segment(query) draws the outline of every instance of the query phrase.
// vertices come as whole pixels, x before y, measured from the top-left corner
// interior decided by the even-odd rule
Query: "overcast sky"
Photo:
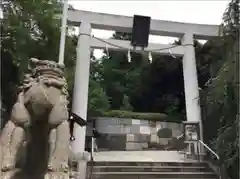
[[[74,9],[97,12],[113,14],[131,16],[135,14],[140,15],[151,16],[152,19],[166,20],[190,23],[207,24],[212,24],[217,25],[221,23],[223,13],[229,2],[229,0],[203,0],[199,1],[195,0],[182,1],[182,0],[175,1],[171,0],[165,1],[161,0],[151,1],[129,1],[125,0],[119,1],[95,1],[87,0],[89,1],[75,0],[69,0],[69,4],[73,5]],[[176,39],[174,38],[150,36],[148,41],[152,42],[166,44],[173,42]],[[109,38],[113,32],[106,31],[100,30],[93,30],[93,34],[98,37],[105,38]],[[96,52],[97,57],[100,53],[100,52]]]

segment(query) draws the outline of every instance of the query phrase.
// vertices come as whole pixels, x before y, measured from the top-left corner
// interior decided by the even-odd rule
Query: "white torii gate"
[[[106,48],[106,44],[103,42],[91,37],[91,28],[109,30],[121,32],[131,32],[133,21],[133,17],[114,15],[84,11],[74,10],[69,10],[67,19],[69,25],[79,26],[79,34],[77,49],[77,56],[75,76],[72,111],[84,119],[88,118],[87,117],[88,93],[90,62],[90,49],[95,48],[102,49]],[[213,25],[205,25],[156,20],[151,20],[150,31],[150,35],[156,35],[177,37],[181,38],[182,44],[184,46],[177,46],[171,49],[172,54],[176,56],[182,56],[185,95],[186,107],[187,121],[199,121],[201,125],[201,115],[199,101],[199,94],[197,72],[194,45],[193,47],[194,38],[207,40],[213,37],[218,36],[219,32],[219,26]],[[76,126],[74,131],[76,138],[73,144],[73,151],[76,153],[80,153],[84,151],[85,145],[85,136],[86,131],[85,127],[80,127]],[[125,48],[119,48],[112,45],[108,45],[108,48],[112,50],[121,50],[126,51],[134,48],[130,45],[130,41],[109,39],[104,41],[106,41]],[[145,50],[150,51],[157,49],[166,49],[156,52],[162,54],[169,54],[169,50],[167,49],[173,45],[153,44],[151,42]],[[141,50],[137,48],[136,50]]]

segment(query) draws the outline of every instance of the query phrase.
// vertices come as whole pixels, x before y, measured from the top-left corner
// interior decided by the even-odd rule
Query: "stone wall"
[[[156,122],[145,120],[130,119],[122,118],[109,118],[99,117],[94,120],[95,126],[98,131],[101,135],[97,140],[97,143],[99,150],[145,150],[156,149],[163,150],[163,146],[168,143],[169,138],[160,138],[156,135],[158,130],[164,128],[168,128],[172,130],[172,137],[176,137],[180,135],[183,130],[183,126],[181,123],[165,122]]]

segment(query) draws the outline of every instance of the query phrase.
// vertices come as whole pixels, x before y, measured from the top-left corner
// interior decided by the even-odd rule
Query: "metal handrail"
[[[208,151],[216,157],[219,163],[218,165],[219,175],[220,179],[227,179],[229,178],[226,172],[226,169],[223,164],[221,164],[220,158],[218,154],[212,150],[209,146],[202,141],[200,140],[197,141],[204,146]]]
[[[203,141],[199,140],[199,143],[203,145],[207,150],[208,148],[208,152],[209,150],[219,161],[220,159],[220,158],[217,153],[212,150],[208,145],[207,147],[207,143],[206,145]]]
[[[180,134],[182,135],[177,136],[177,139],[179,139],[183,137],[184,135],[185,134]]]

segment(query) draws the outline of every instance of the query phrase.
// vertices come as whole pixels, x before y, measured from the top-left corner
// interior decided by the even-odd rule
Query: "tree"
[[[3,11],[4,17],[1,23],[1,47],[2,61],[3,63],[1,67],[2,68],[1,73],[2,82],[1,87],[2,87],[1,94],[3,102],[7,109],[8,113],[12,106],[15,101],[16,88],[20,81],[23,73],[27,69],[28,61],[29,57],[37,57],[43,59],[47,59],[56,60],[60,33],[59,28],[59,21],[53,18],[55,14],[60,12],[60,8],[59,4],[55,1],[46,1],[37,1],[31,0],[27,1],[21,0],[15,1],[11,1],[3,0]]]
[[[102,65],[99,60],[98,60],[92,55],[90,66],[90,76],[89,83],[88,108],[88,112],[89,116],[95,116],[93,117],[105,115],[104,114],[104,112],[105,112],[109,109],[109,105],[108,98],[104,89],[105,88],[102,88],[101,84],[103,80],[102,72]]]
[[[105,56],[102,60],[102,69],[103,79],[102,85],[105,89],[110,101],[111,109],[121,109],[124,102],[124,97],[128,96],[129,102],[133,108],[133,111],[144,112],[167,112],[167,109],[171,106],[175,106],[177,112],[183,113],[185,106],[183,82],[182,67],[180,59],[175,60],[171,57],[167,56],[154,55],[152,65],[148,59],[148,54],[131,53],[131,63],[129,63],[126,52],[110,51],[107,58]],[[123,40],[131,40],[131,34],[127,33],[117,32],[111,38]]]
[[[238,84],[239,75],[237,70],[239,66],[239,40],[236,38],[239,37],[239,12],[235,10],[239,8],[239,2],[235,0],[232,0],[229,5],[224,14],[222,29],[223,31],[223,37],[218,39],[219,40],[208,42],[215,45],[217,51],[209,57],[213,59],[213,63],[210,66],[211,71],[210,75],[211,77],[205,85],[205,89],[202,91],[201,95],[203,110],[204,138],[215,151],[219,154],[222,164],[227,171],[230,178],[235,179],[239,178],[239,171],[238,173],[239,165],[239,137],[238,133],[239,121],[239,82]],[[221,58],[218,58],[220,54]]]
[[[55,0],[44,0],[40,1],[32,0],[24,1],[26,0],[15,0],[17,1],[3,0],[3,7],[4,17],[1,23],[1,52],[2,56],[1,75],[1,93],[3,105],[7,110],[6,114],[10,114],[12,106],[16,99],[17,87],[21,79],[23,73],[26,72],[29,58],[33,57],[45,60],[52,60],[57,61],[58,59],[60,36],[60,20],[55,18],[56,14],[62,13],[62,4]],[[73,87],[75,66],[76,54],[77,36],[67,34],[66,39],[64,63],[66,67],[65,75],[69,86],[70,102],[71,104]],[[98,90],[95,89],[96,85],[93,78],[91,76],[89,95],[90,93],[89,111],[95,113],[94,110],[96,109],[96,97],[99,98],[97,101],[102,101],[102,95],[98,96],[96,93],[103,94],[99,86]],[[102,105],[104,109],[106,105],[103,100],[103,105],[98,104],[97,110],[101,110]],[[5,118],[9,118],[6,115]]]

